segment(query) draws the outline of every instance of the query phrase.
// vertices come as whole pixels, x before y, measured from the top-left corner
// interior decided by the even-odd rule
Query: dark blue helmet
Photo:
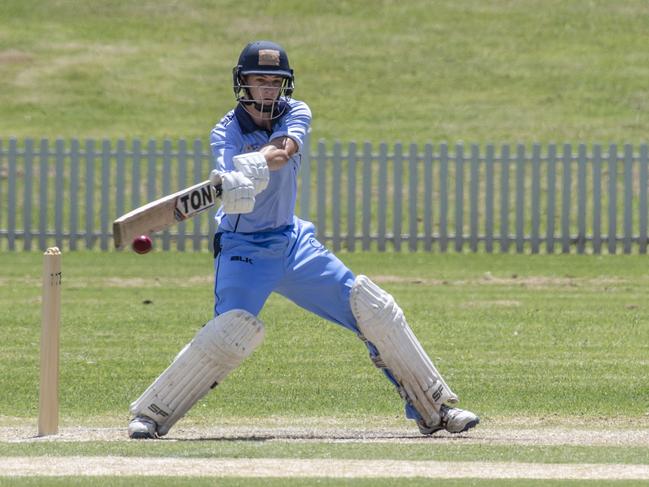
[[[243,101],[248,99],[248,95],[241,93],[245,86],[243,76],[251,74],[274,75],[283,77],[285,81],[280,96],[289,97],[292,95],[294,88],[294,76],[293,71],[290,67],[288,57],[285,50],[279,45],[270,41],[254,41],[245,46],[241,53],[237,64],[233,69],[233,87],[235,95],[238,101]]]

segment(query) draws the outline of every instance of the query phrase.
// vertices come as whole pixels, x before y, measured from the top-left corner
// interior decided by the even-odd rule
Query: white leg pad
[[[438,424],[440,420],[439,411],[442,404],[446,403],[455,404],[459,399],[451,390],[435,367],[406,321],[402,311],[391,295],[381,289],[365,276],[358,275],[353,285],[350,300],[352,311],[357,321],[357,325],[363,336],[375,346],[382,361],[392,374],[401,387],[401,391],[430,426]]]
[[[162,436],[199,400],[218,384],[262,343],[264,335],[264,326],[256,317],[244,310],[232,310],[216,317],[210,321],[197,333],[192,341],[182,349],[171,364],[129,408],[134,416],[143,415],[155,420],[158,425],[158,434]]]

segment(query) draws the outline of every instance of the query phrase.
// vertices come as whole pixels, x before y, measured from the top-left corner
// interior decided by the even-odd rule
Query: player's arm
[[[298,152],[299,148],[297,142],[290,137],[286,136],[282,136],[272,140],[267,144],[260,148],[259,152],[263,154],[267,162],[269,170],[273,171],[282,168],[290,159],[294,155]]]
[[[260,151],[264,156],[271,171],[281,169],[293,156],[299,152],[310,126],[311,118],[311,112],[307,105],[303,102],[299,102],[295,101],[288,112],[284,115],[279,123],[273,127],[274,131],[270,138],[270,142],[261,148]]]

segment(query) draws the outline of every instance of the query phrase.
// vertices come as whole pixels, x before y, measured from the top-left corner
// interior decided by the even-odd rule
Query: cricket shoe
[[[445,430],[453,434],[464,432],[476,426],[480,421],[478,416],[469,411],[456,408],[452,408],[442,404],[439,412],[441,419],[440,423],[434,426],[427,426],[423,419],[416,421],[422,435],[431,435],[436,432],[441,430]]]
[[[128,434],[131,439],[154,439],[159,438],[156,422],[150,418],[145,416],[136,416],[129,422],[128,429]]]

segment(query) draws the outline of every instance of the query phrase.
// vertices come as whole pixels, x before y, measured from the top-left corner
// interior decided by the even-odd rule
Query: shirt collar
[[[239,103],[234,112],[242,132],[242,133],[247,134],[264,129],[256,125],[250,114],[245,109],[241,103]],[[274,130],[275,125],[277,124],[288,109],[288,104],[285,100],[280,100],[275,107],[275,114],[280,116],[277,116],[272,121],[271,126]]]

